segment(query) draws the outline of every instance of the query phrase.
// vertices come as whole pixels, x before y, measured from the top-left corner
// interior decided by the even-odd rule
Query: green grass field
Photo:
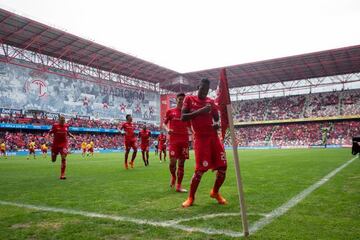
[[[139,154],[134,169],[124,170],[123,165],[123,154],[98,154],[92,159],[82,159],[80,155],[70,155],[68,161],[67,180],[61,182],[58,178],[60,173],[60,161],[53,163],[40,157],[36,160],[28,160],[24,157],[11,157],[7,160],[0,159],[0,239],[235,239],[226,235],[213,235],[198,231],[188,232],[190,228],[208,231],[242,232],[240,216],[235,216],[239,211],[235,172],[231,151],[228,155],[229,166],[227,178],[221,190],[222,194],[229,201],[229,205],[221,206],[208,196],[216,174],[209,172],[205,174],[198,190],[195,205],[187,209],[181,208],[181,203],[186,199],[187,194],[177,193],[169,187],[169,179],[168,162],[160,164],[152,153],[149,167],[144,167]],[[259,150],[239,151],[250,227],[265,216],[352,158],[349,149],[315,149],[311,150]],[[357,159],[283,215],[275,219],[263,228],[250,235],[249,239],[360,239],[360,159]],[[186,164],[183,186],[188,189],[194,166],[193,156]],[[183,230],[169,226],[156,226],[135,222],[139,220],[147,220],[157,223],[167,223],[179,220]],[[98,217],[82,216],[82,212],[88,212],[130,218],[133,222]],[[216,213],[228,213],[223,216],[215,218],[189,219]],[[9,203],[13,203],[52,208],[47,210],[33,209],[29,206],[13,206]],[[59,212],[54,212],[54,208],[60,208]]]

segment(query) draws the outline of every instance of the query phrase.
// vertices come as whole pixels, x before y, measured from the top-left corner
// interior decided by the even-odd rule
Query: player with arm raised
[[[208,98],[207,95],[210,87],[210,83],[208,79],[202,79],[198,88],[198,92],[197,96],[187,96],[184,100],[181,119],[185,121],[190,121],[194,137],[194,146],[196,166],[195,167],[195,172],[192,178],[190,188],[189,195],[186,201],[181,205],[184,207],[190,207],[193,203],[195,199],[195,194],[203,174],[210,169],[217,172],[214,185],[210,193],[210,197],[216,199],[219,204],[225,204],[228,202],[220,195],[219,190],[225,180],[227,165],[226,157],[223,145],[220,140],[217,131],[219,127],[219,114],[213,99]]]

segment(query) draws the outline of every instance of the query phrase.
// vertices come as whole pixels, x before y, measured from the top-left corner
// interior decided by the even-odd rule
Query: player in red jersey
[[[51,150],[51,156],[52,162],[55,162],[58,154],[62,155],[61,156],[61,173],[60,178],[61,180],[65,180],[66,159],[68,152],[68,136],[69,136],[75,139],[75,138],[69,131],[69,127],[65,122],[65,117],[60,115],[58,123],[53,124],[52,128],[49,133],[49,134],[53,134],[54,136],[53,142]]]
[[[164,162],[166,162],[166,143],[167,139],[165,134],[162,133],[164,132],[161,132],[158,137],[158,149],[159,153],[160,163],[162,162],[162,153],[164,156]]]
[[[176,108],[169,109],[166,113],[164,121],[164,127],[167,131],[169,136],[169,150],[170,160],[169,169],[171,174],[170,187],[174,188],[176,180],[176,175],[177,177],[176,192],[188,192],[181,187],[182,180],[184,175],[184,168],[185,160],[189,158],[189,122],[181,121],[181,110],[183,105],[183,101],[185,97],[185,93],[179,93],[176,97],[177,104]],[[177,175],[176,172],[176,165],[178,161]]]
[[[134,127],[132,123],[132,116],[129,114],[127,114],[126,117],[126,122],[122,124],[121,128],[119,129],[122,130],[122,128],[125,132],[125,169],[128,169],[128,157],[131,147],[133,150],[133,152],[130,164],[131,168],[135,167],[134,166],[134,161],[136,157],[137,152],[137,148],[136,137],[134,131]]]
[[[195,199],[195,194],[203,174],[210,169],[217,171],[215,183],[210,193],[210,197],[216,199],[219,204],[225,204],[228,202],[220,195],[219,190],[225,180],[227,165],[226,157],[223,145],[220,140],[217,131],[219,127],[219,113],[213,99],[207,97],[210,85],[209,79],[202,79],[198,88],[198,92],[197,96],[187,96],[184,100],[181,119],[185,121],[190,120],[193,133],[194,133],[194,146],[196,166],[195,167],[195,172],[192,178],[188,199],[181,205],[184,207],[190,207],[193,203]]]
[[[147,129],[146,125],[144,125],[142,131],[139,132],[139,137],[141,140],[141,146],[142,156],[145,166],[148,166],[149,164],[149,140],[151,136],[151,132],[148,130]]]

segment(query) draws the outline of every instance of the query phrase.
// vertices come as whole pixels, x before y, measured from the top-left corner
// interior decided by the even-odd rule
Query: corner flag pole
[[[245,237],[249,235],[249,231],[248,224],[243,188],[238,154],[237,143],[235,138],[235,134],[232,113],[231,101],[227,79],[226,70],[224,67],[220,72],[220,80],[219,82],[216,102],[219,108],[221,121],[221,131],[222,139],[224,140],[227,128],[229,128],[232,141],[233,154],[234,158],[235,168],[236,173],[240,207],[244,235]]]
[[[228,117],[229,127],[232,144],[235,167],[236,174],[239,199],[241,214],[242,221],[243,231],[245,237],[249,235],[249,231],[248,222],[245,203],[245,199],[243,189],[242,179],[241,175],[239,158],[238,153],[237,143],[235,138],[234,123],[233,125],[232,109],[231,104],[227,104],[229,105],[226,105]]]

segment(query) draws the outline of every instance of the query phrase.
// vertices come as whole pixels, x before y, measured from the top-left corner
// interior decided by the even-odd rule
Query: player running
[[[87,148],[87,144],[86,141],[83,141],[81,144],[82,154],[83,159],[86,155]]]
[[[28,145],[29,154],[27,158],[28,161],[29,159],[29,158],[32,154],[33,156],[33,158],[36,159],[35,149],[36,145],[35,141],[33,140],[32,139]]]
[[[4,159],[7,159],[6,149],[6,145],[4,140],[1,140],[0,149],[0,157],[3,156],[4,156]]]
[[[146,125],[144,125],[142,130],[139,133],[139,137],[141,140],[141,146],[142,156],[145,166],[148,166],[149,164],[149,140],[151,136],[151,132],[148,130],[147,129]]]
[[[92,140],[88,143],[90,144],[87,144],[86,149],[87,147],[87,156],[91,155],[92,159],[93,158],[94,152],[94,142]]]
[[[167,139],[165,133],[164,135],[162,131],[158,137],[158,149],[159,153],[160,163],[162,163],[162,153],[164,156],[164,162],[166,162],[166,143]]]
[[[133,152],[132,157],[130,163],[131,168],[135,167],[134,166],[134,161],[136,157],[137,152],[137,148],[136,137],[134,131],[134,127],[132,123],[132,116],[129,114],[127,114],[126,117],[126,122],[122,124],[120,130],[124,129],[125,133],[125,164],[124,162],[125,169],[128,169],[128,157],[131,147],[133,150]]]
[[[55,162],[58,154],[62,155],[61,156],[61,171],[60,180],[65,180],[66,159],[68,152],[68,136],[73,137],[71,138],[75,139],[74,135],[73,135],[69,132],[69,128],[68,124],[65,123],[65,117],[60,115],[58,123],[53,124],[52,128],[49,133],[54,135],[53,143],[52,145],[51,154],[52,162]]]
[[[195,172],[192,178],[189,195],[186,201],[182,203],[182,208],[190,207],[193,203],[195,199],[195,194],[203,174],[210,169],[217,171],[215,183],[210,193],[210,197],[216,199],[219,204],[225,204],[228,202],[220,195],[219,190],[225,180],[227,164],[224,148],[219,138],[217,131],[219,127],[219,114],[213,99],[207,97],[210,85],[209,79],[202,79],[198,88],[198,92],[197,96],[187,96],[184,100],[182,111],[182,120],[190,120],[194,136],[194,146],[196,166],[195,167]]]
[[[185,97],[185,93],[179,93],[176,97],[177,106],[175,108],[169,109],[166,113],[164,121],[164,127],[167,131],[169,136],[169,149],[170,161],[169,168],[171,175],[170,186],[172,189],[175,185],[177,175],[177,180],[176,191],[179,192],[187,192],[187,190],[183,189],[181,185],[184,174],[184,168],[185,160],[189,158],[189,122],[181,121],[181,110],[183,105],[183,101]],[[176,166],[177,162],[178,164],[177,174],[176,173]]]
[[[46,144],[47,143],[43,143],[41,146],[41,149],[43,157],[45,160],[47,158],[47,154],[48,148]]]

